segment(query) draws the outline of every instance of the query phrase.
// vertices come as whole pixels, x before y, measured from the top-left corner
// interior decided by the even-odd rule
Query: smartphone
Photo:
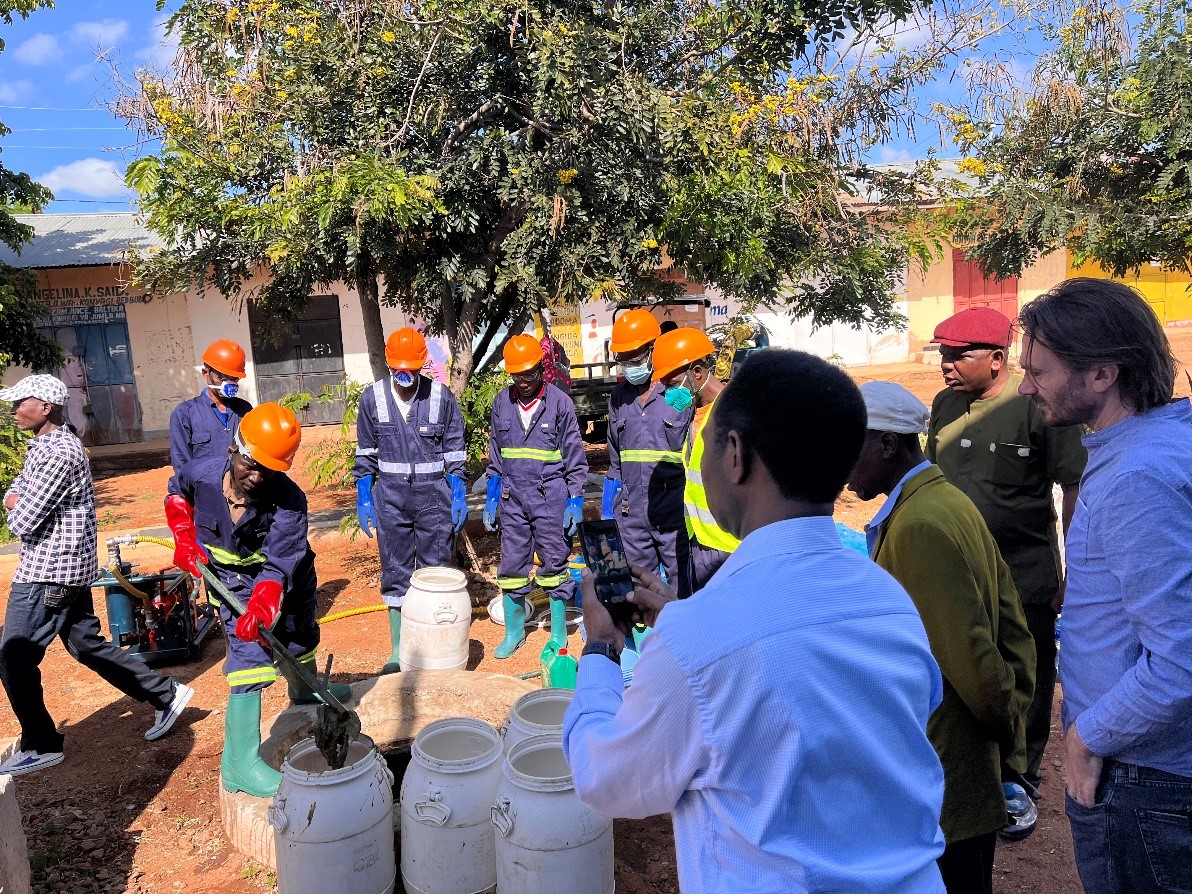
[[[623,544],[615,521],[611,520],[583,521],[578,526],[581,550],[587,566],[593,575],[597,597],[616,622],[631,623],[632,617],[639,609],[627,599],[634,586]]]

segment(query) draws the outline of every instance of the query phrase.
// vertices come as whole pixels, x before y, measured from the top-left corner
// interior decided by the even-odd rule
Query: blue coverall
[[[570,550],[563,528],[564,511],[569,497],[583,497],[588,468],[573,401],[556,386],[547,383],[527,427],[522,424],[513,387],[498,393],[492,409],[488,475],[502,477],[500,516],[501,559],[498,570],[498,586],[510,597],[526,597],[530,592],[533,557],[536,552],[542,564],[536,575],[537,582],[552,598],[567,600],[574,595],[575,584],[566,567]]]
[[[382,570],[381,589],[385,604],[399,609],[416,567],[452,565],[453,541],[450,489],[444,477],[449,473],[466,480],[466,457],[463,418],[453,393],[441,383],[421,375],[407,421],[399,411],[389,378],[377,381],[361,396],[357,421],[357,449],[353,475],[357,479],[375,475],[373,497],[376,510],[378,543]]]
[[[622,381],[614,389],[609,402],[608,444],[609,458],[608,478],[622,480],[623,488],[617,499],[615,516],[629,563],[653,570],[663,565],[669,580],[677,583],[682,577],[680,570],[686,568],[688,540],[684,521],[683,498],[685,478],[682,457],[683,444],[693,416],[693,408],[678,411],[667,404],[664,397],[666,389],[661,383],[637,385]]]
[[[226,458],[240,420],[252,407],[251,403],[239,398],[225,399],[226,416],[218,410],[208,389],[204,389],[197,397],[179,403],[172,412],[170,419],[170,454],[171,464],[175,472],[193,460],[211,456]]]
[[[223,487],[224,478],[232,464],[227,454],[193,461],[182,468],[169,482],[169,493],[180,494],[193,505],[197,540],[210,553],[209,567],[240,602],[246,606],[257,580],[280,581],[284,593],[280,616],[272,632],[313,673],[320,632],[317,623],[315,555],[309,544],[307,497],[285,473],[275,472],[254,494],[239,522],[234,525]],[[278,677],[270,651],[256,641],[245,643],[236,636],[234,615],[221,603],[220,616],[228,644],[224,672],[233,694],[263,690]]]

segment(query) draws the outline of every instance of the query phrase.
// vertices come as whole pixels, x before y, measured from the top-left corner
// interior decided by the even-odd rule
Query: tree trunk
[[[356,266],[356,287],[360,305],[365,339],[371,370],[374,380],[384,379],[388,374],[388,367],[385,357],[385,336],[381,318],[379,298],[379,287],[376,273],[366,257],[362,256]]]

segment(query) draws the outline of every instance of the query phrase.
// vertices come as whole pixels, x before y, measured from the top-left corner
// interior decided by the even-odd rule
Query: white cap
[[[9,388],[0,390],[0,401],[18,402],[31,397],[59,406],[65,406],[68,395],[67,387],[59,378],[46,374],[38,374],[25,377]]]
[[[930,412],[927,406],[903,386],[890,382],[870,381],[860,387],[868,415],[867,427],[871,430],[905,434],[918,434],[927,432]]]

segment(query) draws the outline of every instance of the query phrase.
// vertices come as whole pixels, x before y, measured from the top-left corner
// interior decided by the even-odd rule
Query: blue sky
[[[58,0],[58,8],[39,11],[9,27],[0,25],[6,48],[0,56],[0,120],[13,131],[0,141],[3,162],[12,170],[27,172],[54,192],[56,199],[46,210],[52,212],[118,211],[132,208],[132,194],[123,184],[124,169],[137,155],[154,151],[155,144],[137,145],[137,135],[107,110],[117,91],[113,75],[113,63],[123,79],[131,83],[136,69],[146,66],[167,68],[175,53],[164,32],[165,13],[156,12],[154,0]],[[938,128],[928,126],[912,137],[904,134],[889,145],[874,148],[872,161],[900,161],[921,158],[932,148],[944,158],[955,153],[949,143],[940,144]],[[1010,61],[1019,81],[1025,78],[1044,43],[1037,31],[1018,41],[993,41],[979,51],[986,59],[993,53]],[[963,80],[952,75],[924,88],[917,101],[925,109],[933,99],[949,99]],[[923,39],[924,30],[911,21],[898,26],[898,43],[912,44]]]
[[[131,208],[131,194],[123,185],[123,172],[128,163],[137,156],[136,135],[106,109],[117,92],[110,63],[116,63],[122,77],[129,81],[137,67],[169,65],[174,51],[164,40],[164,14],[156,13],[154,0],[58,0],[58,8],[37,11],[26,20],[17,19],[11,27],[0,25],[0,35],[7,43],[0,57],[0,120],[13,131],[0,142],[4,164],[13,170],[26,172],[52,189],[57,199],[46,210],[52,212],[120,211]]]

